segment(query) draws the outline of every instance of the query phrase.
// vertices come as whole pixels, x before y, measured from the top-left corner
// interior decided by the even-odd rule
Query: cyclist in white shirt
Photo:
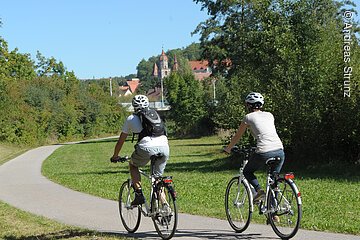
[[[169,149],[168,140],[165,134],[158,136],[142,136],[135,146],[135,150],[132,154],[129,164],[130,172],[135,192],[135,198],[131,205],[139,205],[144,203],[145,201],[141,186],[141,176],[138,168],[146,165],[150,161],[150,157],[154,155],[161,154],[161,158],[156,160],[154,167],[154,173],[160,176],[163,174],[167,161],[169,158]],[[110,160],[115,162],[120,157],[118,156],[127,137],[131,133],[139,134],[142,132],[143,128],[140,118],[136,113],[144,109],[148,109],[149,105],[149,101],[147,97],[143,95],[135,95],[132,101],[132,105],[134,108],[134,114],[131,114],[126,120],[123,126],[121,133],[114,149],[114,153]]]
[[[244,176],[254,188],[257,192],[254,198],[254,202],[258,202],[265,197],[265,192],[261,187],[254,173],[257,170],[264,164],[266,160],[272,157],[280,157],[281,160],[276,167],[275,170],[279,173],[284,162],[285,156],[283,149],[283,145],[276,131],[273,115],[270,112],[260,111],[264,103],[264,98],[260,93],[250,92],[244,101],[249,112],[244,118],[235,134],[228,145],[224,150],[225,152],[230,153],[232,148],[240,139],[248,127],[250,130],[257,142],[256,150],[243,170]]]

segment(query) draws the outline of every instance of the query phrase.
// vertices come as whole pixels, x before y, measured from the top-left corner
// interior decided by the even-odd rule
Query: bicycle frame
[[[242,182],[243,182],[250,191],[249,190],[250,196],[250,207],[251,207],[250,211],[253,212],[254,210],[253,198],[253,194],[252,190],[253,188],[249,183],[245,177],[243,173],[243,170],[248,161],[248,160],[245,159],[243,162],[243,165],[240,167],[239,172],[235,177],[239,177],[238,178],[239,183]],[[238,201],[240,197],[240,189],[241,185],[239,184],[238,184],[238,188],[237,195],[235,201],[235,202],[239,202]],[[243,203],[244,201],[245,200],[240,201]]]
[[[275,191],[270,187],[274,184],[278,184],[276,182],[276,177],[278,177],[279,176],[274,176],[269,172],[268,171],[266,183],[265,199],[264,201],[260,201],[258,205],[259,209],[259,213],[267,215],[267,214],[275,212],[277,210],[272,209],[268,209],[267,203],[266,199],[268,199],[268,195],[271,194],[273,195],[273,199],[277,199],[275,197]],[[245,156],[243,162],[243,163],[239,170],[239,174],[238,174],[234,176],[239,178],[239,183],[242,182],[244,183],[246,187],[250,190],[249,193],[251,201],[250,202],[251,210],[249,211],[253,212],[254,210],[254,206],[253,199],[254,189],[250,183],[247,180],[243,174],[243,170],[248,162],[249,161],[249,157],[251,153],[254,149],[252,147],[252,150],[248,152],[245,152]],[[297,187],[292,179],[293,175],[287,179],[289,182],[294,188],[296,192],[296,197],[298,198],[299,204],[303,204],[301,202],[301,195]],[[240,183],[238,186],[238,192],[235,200],[237,203],[241,196],[240,195]],[[287,198],[283,200],[287,201]],[[244,201],[239,201],[242,202]]]
[[[264,201],[259,203],[259,210],[261,213],[266,215],[270,213],[275,211],[274,209],[270,210],[268,208],[267,203],[268,195],[272,193],[273,199],[276,199],[274,190],[272,190],[270,186],[273,184],[277,184],[274,182],[276,181],[272,179],[271,174],[267,174],[266,188],[265,195],[265,199]]]
[[[150,183],[151,184],[150,193],[150,198],[149,198],[150,200],[154,192],[155,183],[155,179],[154,175],[150,174],[150,175],[146,173],[146,172],[140,169],[139,170],[140,174],[146,177]],[[138,206],[142,214],[147,217],[150,217],[156,213],[152,213],[151,208],[149,205],[149,202],[145,200],[144,206],[145,204],[145,211],[143,207],[139,206]],[[129,179],[130,186],[132,185],[132,181],[133,180]],[[130,191],[128,197],[130,198]]]
[[[280,158],[276,157],[267,159],[266,164],[268,167],[266,182],[265,197],[258,202],[253,203],[255,190],[245,177],[243,172],[245,167],[249,160],[249,156],[253,152],[253,148],[246,148],[241,150],[237,149],[231,149],[235,153],[239,153],[244,154],[242,165],[239,170],[239,174],[235,175],[228,183],[225,194],[225,208],[227,219],[231,227],[238,233],[245,231],[248,227],[254,210],[254,205],[258,206],[259,214],[265,215],[268,224],[270,224],[276,234],[283,239],[288,239],[295,236],[299,228],[302,214],[301,205],[301,195],[294,181],[294,173],[287,173],[284,175],[280,175],[275,171],[275,167]]]
[[[150,217],[152,220],[156,231],[162,239],[167,240],[173,237],[175,233],[178,221],[178,218],[176,202],[176,193],[173,187],[172,176],[159,176],[154,173],[154,165],[156,160],[163,156],[155,155],[151,157],[150,174],[140,169],[139,170],[139,174],[145,177],[150,184],[150,189],[145,191],[145,193],[149,192],[149,198],[144,200],[142,204],[138,205],[132,205],[133,195],[132,191],[133,187],[133,181],[129,178],[121,185],[119,193],[119,201],[118,199],[120,217],[124,227],[129,233],[133,233],[137,231],[139,227],[142,215],[145,217]],[[126,157],[124,158],[120,158],[120,162],[124,162],[129,159]],[[142,186],[149,186],[146,183]]]
[[[269,209],[266,199],[268,199],[268,195],[271,194],[275,200],[276,201],[276,196],[275,198],[276,190],[277,186],[276,179],[277,176],[272,176],[269,172],[267,175],[266,191],[265,200],[262,204],[260,201],[259,207],[260,207],[259,211],[263,214],[275,213],[276,209]],[[292,179],[287,179],[292,186],[294,187],[296,194],[296,198],[297,198],[300,205],[302,204],[301,197],[300,198],[301,195],[296,185]],[[282,200],[286,201],[287,204],[289,204],[288,200],[282,195],[280,200]],[[272,190],[271,185],[275,184],[276,184],[276,186],[274,190],[273,188]],[[275,206],[279,205],[277,203],[277,202],[275,202]]]

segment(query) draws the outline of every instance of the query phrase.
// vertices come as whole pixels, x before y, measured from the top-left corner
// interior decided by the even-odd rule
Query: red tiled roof
[[[201,61],[189,61],[190,66],[193,71],[198,70],[206,70],[208,67],[208,62],[207,60],[203,60]]]
[[[158,68],[156,63],[154,63],[153,72],[153,76],[157,76],[156,77],[158,76]]]
[[[139,80],[137,80],[131,79],[133,80],[129,80],[128,79],[127,84],[129,87],[132,93],[134,93],[138,87],[139,85]]]
[[[194,72],[195,79],[199,80],[203,80],[205,78],[210,77],[211,73],[212,72],[197,72],[199,73]]]
[[[221,60],[222,65],[224,65],[225,67],[229,67],[233,64],[232,63],[230,59],[226,59],[222,61]],[[216,60],[215,59],[214,64],[215,66],[219,64],[220,63]]]
[[[160,60],[166,60],[167,62],[168,58],[165,53],[163,49],[160,57]]]
[[[178,71],[179,68],[176,56],[176,54],[174,54],[174,64],[172,70],[174,71]]]
[[[123,91],[127,91],[125,90],[129,89],[129,86],[119,86],[119,90]]]
[[[133,79],[131,80],[127,80],[126,85],[122,86],[119,86],[119,90],[121,91],[125,91],[130,90],[132,94],[133,93],[134,93],[140,84],[140,80],[138,79]]]

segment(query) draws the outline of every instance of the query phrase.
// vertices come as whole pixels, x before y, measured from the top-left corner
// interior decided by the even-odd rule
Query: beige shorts
[[[168,145],[164,146],[150,147],[143,147],[140,145],[136,144],[135,146],[135,150],[132,154],[130,164],[131,164],[137,167],[142,167],[146,165],[150,160],[150,156],[158,154],[160,153],[164,155],[163,157],[157,160],[156,161],[154,165],[154,174],[161,176],[163,174],[167,161],[169,158],[169,147]]]

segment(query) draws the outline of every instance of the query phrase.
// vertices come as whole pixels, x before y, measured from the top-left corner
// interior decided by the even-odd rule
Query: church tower
[[[171,71],[171,69],[169,69],[168,64],[168,58],[165,53],[163,49],[162,48],[162,52],[159,61],[160,59],[159,66],[160,64],[159,74],[159,78],[162,79],[165,77],[169,76]]]
[[[179,70],[178,62],[177,61],[176,54],[174,54],[174,64],[172,70],[173,71],[175,72]]]
[[[155,62],[153,72],[153,76],[157,77],[160,79],[162,79],[170,75],[171,71],[168,64],[168,58],[163,49],[162,48],[162,52],[159,59],[159,63],[158,66]]]

